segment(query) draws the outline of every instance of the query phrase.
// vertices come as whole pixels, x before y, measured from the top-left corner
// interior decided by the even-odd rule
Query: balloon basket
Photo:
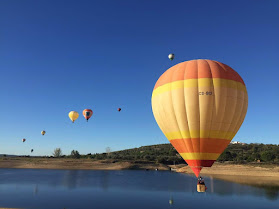
[[[204,184],[197,184],[197,191],[200,192],[205,192],[206,190],[206,188]]]

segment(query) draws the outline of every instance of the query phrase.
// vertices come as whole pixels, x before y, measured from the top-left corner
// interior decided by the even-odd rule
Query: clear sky
[[[230,66],[238,72],[246,83],[249,99],[248,111],[244,122],[234,140],[246,142],[267,143],[278,144],[279,136],[279,79],[279,0],[264,1],[260,0],[206,1],[188,1],[122,0],[98,1],[42,0],[38,1],[0,0],[0,102],[1,119],[0,134],[0,153],[15,154],[29,154],[32,147],[35,155],[50,155],[56,147],[60,147],[65,155],[74,149],[83,154],[99,152],[104,152],[108,146],[114,151],[123,149],[168,142],[157,125],[152,113],[151,104],[151,96],[154,85],[161,74],[171,66],[183,61],[200,58],[217,60]],[[84,108],[91,108],[94,114],[87,124],[81,113]],[[73,125],[68,117],[68,111],[75,110],[81,114],[79,118]],[[169,53],[175,53],[175,60],[171,62],[167,57]],[[46,130],[45,137],[40,134],[42,129]],[[28,139],[25,143],[20,142],[22,138]],[[121,112],[116,111],[118,107],[122,108]]]

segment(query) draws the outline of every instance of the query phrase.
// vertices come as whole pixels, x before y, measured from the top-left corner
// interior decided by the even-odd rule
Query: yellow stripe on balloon
[[[217,138],[227,140],[232,140],[233,136],[237,133],[235,132],[222,131],[206,130],[192,130],[188,131],[184,131],[174,132],[165,133],[165,135],[168,139],[169,140],[185,138]]]
[[[226,79],[214,78],[198,78],[200,79],[191,79],[176,81],[174,81],[170,83],[165,84],[161,86],[160,86],[153,91],[152,97],[156,96],[157,95],[168,91],[182,88],[201,87],[222,87],[231,88],[243,91],[246,93],[247,93],[246,87],[242,83],[235,81]]]
[[[216,160],[220,155],[220,153],[180,153],[181,157],[185,160]]]

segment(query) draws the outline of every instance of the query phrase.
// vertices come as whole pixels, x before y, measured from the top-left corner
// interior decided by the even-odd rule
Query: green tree
[[[265,152],[261,153],[261,159],[266,162],[269,162],[275,159],[276,156],[271,152],[269,151],[263,151]]]
[[[231,153],[232,152],[226,151],[222,153],[218,159],[218,161],[232,161],[233,159],[233,157]]]
[[[56,148],[53,153],[53,157],[54,157],[58,158],[62,156],[62,150],[60,148]]]
[[[76,158],[76,159],[80,158],[80,155],[78,151],[77,150],[72,150],[71,153],[70,157],[71,156],[72,158]]]

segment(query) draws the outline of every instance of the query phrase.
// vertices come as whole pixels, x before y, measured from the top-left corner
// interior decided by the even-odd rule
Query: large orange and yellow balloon
[[[154,88],[152,95],[152,107],[154,116],[161,130],[191,168],[197,177],[203,167],[211,167],[236,134],[244,120],[247,111],[248,103],[248,97],[246,87],[240,75],[230,67],[220,62],[209,60],[193,60],[180,63],[167,70],[158,80]]]

